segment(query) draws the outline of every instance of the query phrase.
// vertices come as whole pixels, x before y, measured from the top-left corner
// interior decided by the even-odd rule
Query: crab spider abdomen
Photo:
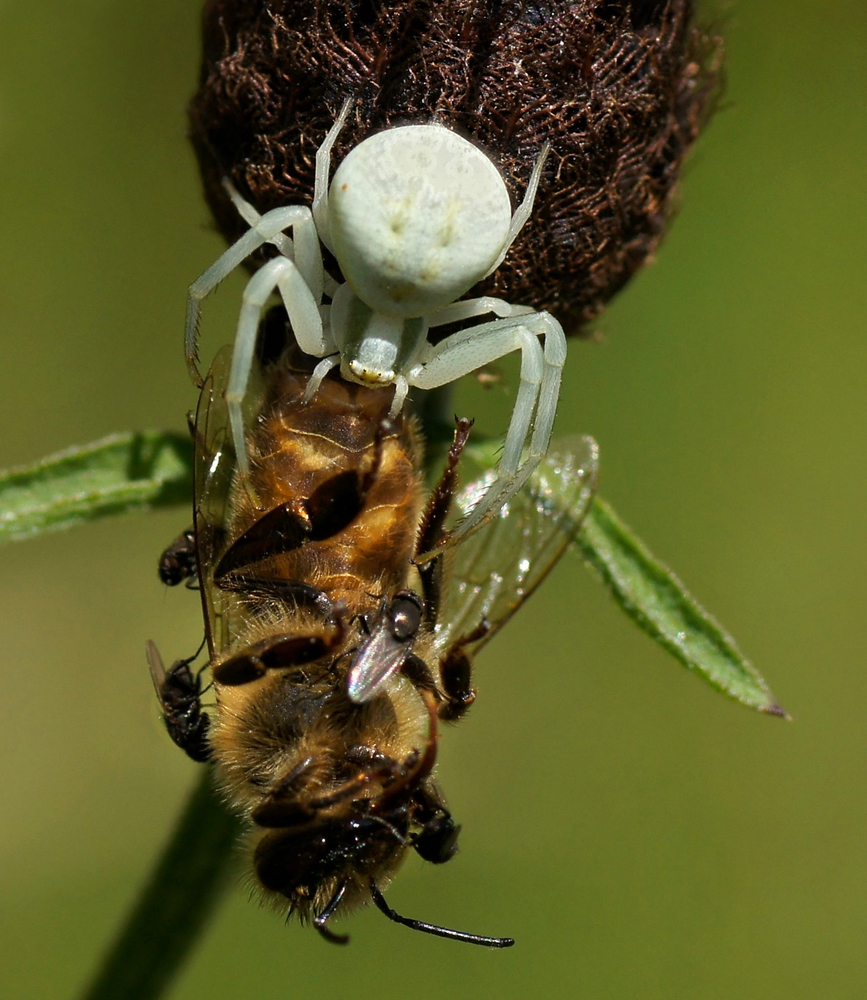
[[[375,312],[394,317],[425,316],[461,297],[491,269],[507,243],[511,219],[511,207],[507,189],[495,165],[479,148],[445,127],[434,125],[396,127],[371,136],[350,151],[335,172],[329,191],[329,227],[337,258],[350,288]]]

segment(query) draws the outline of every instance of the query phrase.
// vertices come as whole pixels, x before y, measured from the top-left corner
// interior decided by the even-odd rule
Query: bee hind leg
[[[473,421],[466,418],[456,418],[456,428],[443,471],[437,484],[431,492],[422,517],[416,540],[415,553],[424,599],[425,622],[432,627],[436,624],[441,596],[442,558],[435,558],[425,561],[420,557],[439,545],[447,536],[445,524],[458,488],[458,467],[461,455],[468,440]]]
[[[339,603],[332,606],[332,611],[319,631],[306,634],[281,634],[267,637],[239,651],[229,658],[212,666],[213,679],[218,684],[230,686],[240,686],[259,679],[272,670],[282,670],[311,663],[324,658],[341,645],[346,633],[345,608]]]
[[[438,717],[444,721],[455,721],[463,716],[475,699],[476,695],[472,685],[472,660],[465,650],[466,645],[482,640],[490,630],[490,625],[484,618],[472,631],[454,643],[447,651],[440,665],[440,677],[444,699],[438,708]]]

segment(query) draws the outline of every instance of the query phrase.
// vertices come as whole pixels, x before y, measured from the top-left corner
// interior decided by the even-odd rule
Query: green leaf
[[[148,431],[113,435],[90,445],[74,447],[44,459],[33,465],[0,472],[0,541],[25,538],[105,516],[189,502],[192,494],[192,446],[188,436],[172,432]]]
[[[748,706],[769,714],[789,718],[777,703],[764,680],[739,651],[734,641],[694,599],[671,571],[655,557],[619,518],[609,505],[597,496],[583,524],[577,540],[585,560],[597,571],[622,609],[646,632],[689,669],[697,673],[713,687]]]

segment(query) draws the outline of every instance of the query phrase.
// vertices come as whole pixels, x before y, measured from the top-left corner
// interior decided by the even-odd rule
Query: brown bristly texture
[[[356,107],[336,146],[334,164],[367,135],[390,125],[438,120],[478,142],[499,163],[516,206],[543,143],[552,145],[533,215],[499,270],[474,288],[471,294],[490,294],[551,311],[573,335],[583,328],[654,252],[672,212],[683,161],[709,115],[718,89],[721,42],[695,26],[692,0],[209,0],[204,11],[204,57],[200,85],[190,108],[192,135],[210,206],[227,241],[235,240],[246,228],[220,186],[225,176],[262,212],[286,204],[312,202],[315,152],[347,96],[357,96]]]

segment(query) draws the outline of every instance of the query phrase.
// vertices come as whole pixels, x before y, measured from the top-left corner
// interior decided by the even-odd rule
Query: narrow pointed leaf
[[[658,560],[617,515],[611,506],[597,495],[582,524],[576,542],[586,562],[597,572],[623,611],[668,652],[718,690],[743,704],[765,713],[788,718],[787,713],[779,705],[762,677],[741,653],[731,636],[695,600],[668,567]],[[499,459],[499,441],[481,439],[471,444],[464,454],[481,469],[494,469]],[[548,485],[556,488],[556,480]]]
[[[739,651],[734,641],[694,599],[671,571],[655,557],[619,518],[608,504],[596,497],[578,537],[578,544],[586,561],[597,571],[622,609],[645,631],[670,653],[715,688],[746,705],[768,714],[789,717],[776,702],[765,681]]]
[[[30,465],[0,472],[0,541],[25,538],[104,516],[189,502],[192,494],[192,448],[188,436],[173,432],[146,431],[116,434],[89,445],[71,448]]]

